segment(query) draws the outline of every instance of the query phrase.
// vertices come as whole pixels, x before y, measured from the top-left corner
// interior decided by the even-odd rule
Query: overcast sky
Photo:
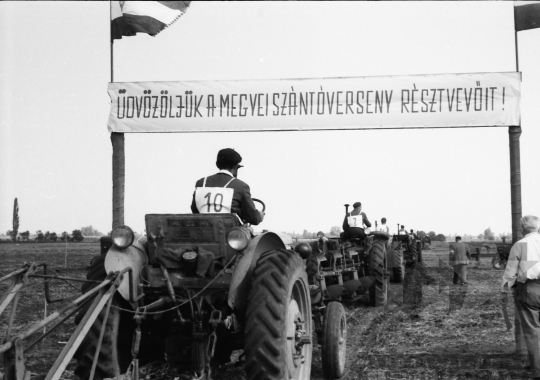
[[[196,179],[216,173],[215,160],[218,149],[233,147],[243,156],[239,177],[250,185],[254,197],[264,200],[268,209],[264,222],[258,227],[276,231],[326,231],[343,222],[344,204],[361,201],[370,221],[386,217],[393,230],[398,222],[410,228],[440,233],[479,234],[490,226],[495,233],[511,231],[508,128],[455,129],[179,134],[126,134],[126,188],[125,223],[143,232],[145,213],[188,213]],[[512,2],[482,2],[193,2],[185,15],[155,38],[141,34],[114,42],[114,80],[120,82],[145,81],[270,79],[516,71]],[[109,2],[0,2],[0,232],[11,230],[13,199],[18,197],[20,208],[20,231],[70,231],[89,225],[108,233],[112,222],[112,151],[107,124],[110,102],[106,87],[110,79]],[[540,29],[519,32],[519,69],[523,72],[521,114],[523,132],[521,139],[522,194],[524,214],[540,215],[540,202],[536,193],[540,136],[540,48]]]

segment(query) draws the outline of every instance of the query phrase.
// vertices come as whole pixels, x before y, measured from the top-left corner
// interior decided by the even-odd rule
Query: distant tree
[[[48,231],[44,234],[45,240],[49,240],[50,236],[50,232]]]
[[[436,235],[436,236],[434,240],[440,241],[442,242],[446,241],[446,239],[445,235],[441,234],[440,234]]]
[[[60,240],[64,242],[64,241],[68,241],[69,239],[69,235],[65,230],[61,235]]]
[[[12,230],[8,230],[7,232],[6,230],[6,235],[10,237],[11,238],[13,230],[12,232]]]
[[[23,241],[28,241],[29,239],[29,235],[30,235],[29,231],[24,231],[26,232],[21,232],[20,234],[22,238]]]
[[[45,237],[41,230],[37,230],[39,231],[36,231],[36,236],[35,240],[41,242],[45,240]]]
[[[339,226],[332,226],[330,230],[330,235],[335,236],[339,236],[341,231],[341,227]]]
[[[426,232],[421,230],[422,231],[418,231],[417,234],[420,239],[422,239],[426,236]]]
[[[82,234],[81,230],[73,230],[72,233],[72,237],[73,241],[80,242],[84,240],[84,236]]]
[[[484,235],[483,234],[479,234],[478,236],[477,234],[477,238],[481,240],[485,239],[484,238]]]
[[[56,242],[58,237],[57,238],[57,234],[54,232],[53,232],[49,235],[48,240],[50,240],[54,242]]]
[[[485,239],[490,240],[494,240],[494,234],[489,227],[484,232]]]
[[[18,201],[16,197],[14,201],[13,216],[13,227],[12,234],[10,235],[13,241],[17,241],[16,240],[18,234],[19,226],[19,216],[18,214],[19,210]]]
[[[436,240],[436,238],[437,234],[433,231],[430,231],[428,234],[429,238],[432,240]]]
[[[81,227],[81,232],[83,236],[103,236],[104,234],[95,229],[90,225],[86,227]]]

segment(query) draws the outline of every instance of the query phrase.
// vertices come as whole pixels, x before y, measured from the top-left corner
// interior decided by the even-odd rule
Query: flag
[[[115,39],[120,39],[124,36],[133,36],[137,33],[146,33],[152,36],[156,35],[164,29],[172,24],[181,16],[185,13],[190,1],[111,1],[111,41]]]
[[[540,1],[514,1],[514,12],[515,28],[516,32],[519,31],[540,28]]]

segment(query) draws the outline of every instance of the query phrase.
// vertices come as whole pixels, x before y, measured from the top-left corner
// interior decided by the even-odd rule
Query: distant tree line
[[[44,233],[40,230],[36,231],[33,237],[28,230],[23,232],[17,232],[14,230],[9,230],[5,233],[14,241],[25,241],[48,242],[55,242],[59,241],[66,242],[82,242],[86,236],[104,236],[104,234],[95,229],[91,225],[83,228],[73,230],[70,234],[65,231],[59,234],[47,231]]]

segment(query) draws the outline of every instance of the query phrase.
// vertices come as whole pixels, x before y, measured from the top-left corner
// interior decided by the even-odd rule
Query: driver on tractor
[[[196,183],[196,188],[194,192],[191,207],[192,213],[236,213],[243,222],[258,226],[263,220],[265,215],[263,211],[257,210],[251,197],[249,185],[237,178],[239,168],[244,167],[239,163],[243,160],[239,153],[232,149],[227,148],[219,151],[217,156],[216,165],[221,171],[213,175],[199,179]]]
[[[344,221],[342,226],[344,231],[340,235],[341,241],[348,239],[356,238],[357,239],[364,240],[367,236],[364,229],[364,225],[369,228],[371,225],[365,213],[361,211],[362,209],[361,202],[357,202],[353,204],[353,211],[346,214]]]

